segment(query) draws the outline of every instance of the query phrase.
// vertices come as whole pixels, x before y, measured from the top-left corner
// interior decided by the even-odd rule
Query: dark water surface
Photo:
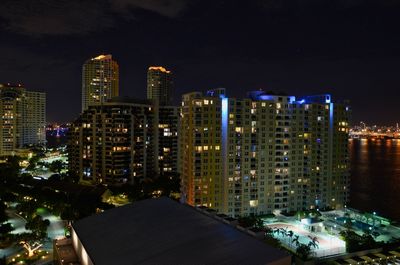
[[[67,141],[67,137],[65,136],[56,137],[56,136],[47,135],[46,137],[47,143],[47,147],[50,148],[54,148],[59,147],[65,145],[66,145]]]
[[[357,139],[349,142],[351,162],[351,170],[350,199],[349,206],[358,209],[371,212],[376,211],[378,215],[384,216],[394,220],[400,221],[400,140],[361,140]]]

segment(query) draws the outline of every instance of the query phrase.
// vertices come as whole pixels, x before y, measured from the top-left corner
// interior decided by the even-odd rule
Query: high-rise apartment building
[[[24,144],[46,144],[46,133],[45,129],[46,125],[46,93],[30,91],[26,91],[26,110],[25,115],[24,130],[23,134]]]
[[[349,162],[347,146],[350,109],[346,103],[334,103],[329,95],[302,97],[297,99],[293,96],[271,95],[261,91],[251,92],[246,99],[227,98],[224,89],[209,90],[206,95],[196,92],[183,95],[181,114],[180,146],[182,193],[187,202],[192,205],[202,205],[213,208],[231,216],[271,213],[275,211],[288,212],[316,208],[340,208],[344,206],[348,197],[349,179]]]
[[[17,150],[24,147],[26,145],[41,145],[46,143],[45,134],[46,119],[45,112],[45,93],[28,91],[21,85],[0,84],[0,114],[1,118],[0,123],[0,155],[15,155]]]
[[[69,161],[70,171],[80,176],[81,181],[90,184],[103,183],[115,185],[126,183],[132,183],[136,180],[156,177],[161,174],[175,173],[178,167],[177,156],[177,146],[178,112],[177,107],[163,107],[153,106],[150,101],[116,98],[100,105],[89,106],[72,125],[69,131]]]
[[[173,86],[172,77],[172,73],[163,67],[159,66],[152,66],[148,68],[147,77],[147,99],[152,100],[157,103],[161,105],[171,105],[172,90]]]
[[[179,115],[179,111],[178,107],[172,106],[155,106],[158,110],[157,120],[158,127],[158,131],[157,135],[158,139],[154,142],[158,145],[157,146],[156,150],[158,150],[158,166],[160,175],[175,173],[179,173],[179,162],[178,147]]]
[[[89,59],[84,63],[82,71],[82,112],[87,109],[91,105],[100,105],[110,99],[119,95],[119,67],[116,61],[112,59],[112,55],[100,55],[94,58]]]

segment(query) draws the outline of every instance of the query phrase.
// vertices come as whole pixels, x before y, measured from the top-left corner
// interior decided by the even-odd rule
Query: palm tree
[[[299,240],[299,235],[295,235],[293,239],[292,238],[292,243],[295,243],[296,247],[298,247],[300,243]]]
[[[290,248],[292,245],[292,238],[294,234],[292,230],[288,230],[290,231],[287,231],[286,235],[288,236],[290,240],[289,242]]]
[[[318,242],[317,237],[314,237],[308,236],[310,239],[311,240],[308,244],[309,247],[311,248],[311,247],[315,249],[318,248],[319,248],[319,240]]]
[[[296,250],[296,254],[302,259],[304,260],[304,261],[309,259],[311,254],[311,249],[309,245],[301,244],[299,244]]]
[[[281,227],[280,232],[282,235],[282,237],[286,236],[286,229],[282,228]]]

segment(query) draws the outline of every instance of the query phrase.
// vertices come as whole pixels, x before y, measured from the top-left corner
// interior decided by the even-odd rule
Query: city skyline
[[[363,121],[375,124],[393,124],[397,122],[395,114],[398,108],[395,95],[400,80],[397,76],[398,46],[398,29],[394,26],[399,19],[396,15],[400,5],[391,1],[339,1],[328,4],[319,4],[315,1],[304,1],[297,3],[287,3],[283,1],[256,1],[237,3],[226,1],[215,1],[208,3],[197,1],[152,1],[145,4],[139,1],[89,2],[82,6],[71,0],[54,6],[50,0],[38,3],[33,10],[29,1],[5,1],[0,4],[1,32],[4,37],[0,50],[4,59],[1,67],[2,83],[19,83],[48,94],[48,120],[60,122],[71,121],[80,113],[81,66],[86,59],[104,53],[112,53],[121,66],[121,95],[132,96],[145,99],[146,95],[146,71],[148,66],[161,65],[173,71],[175,83],[174,104],[178,104],[180,95],[193,90],[200,91],[225,86],[230,92],[230,97],[243,97],[243,92],[259,89],[297,95],[331,93],[337,98],[349,99],[353,107],[353,122]],[[75,17],[76,13],[81,14],[84,19]]]
[[[400,44],[400,0],[261,0],[239,1],[215,0],[1,0],[0,5],[0,184],[0,264],[70,264],[95,265],[164,264],[333,264],[400,264],[400,186],[400,111],[398,103]]]

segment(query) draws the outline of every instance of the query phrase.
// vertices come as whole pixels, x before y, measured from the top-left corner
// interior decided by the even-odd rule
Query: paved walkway
[[[45,241],[41,249],[49,252],[46,258],[35,263],[37,265],[43,265],[49,263],[52,259],[53,243],[53,239],[64,235],[64,228],[65,222],[58,217],[55,216],[46,210],[40,213],[43,219],[48,219],[50,222],[50,224],[47,231],[49,239]],[[7,213],[10,218],[9,222],[11,223],[15,229],[12,233],[17,234],[30,231],[25,229],[26,220],[22,216],[18,215],[15,211],[11,210],[7,210]],[[5,257],[9,260],[24,252],[24,248],[17,244],[15,244],[5,249],[0,249],[0,257]]]

